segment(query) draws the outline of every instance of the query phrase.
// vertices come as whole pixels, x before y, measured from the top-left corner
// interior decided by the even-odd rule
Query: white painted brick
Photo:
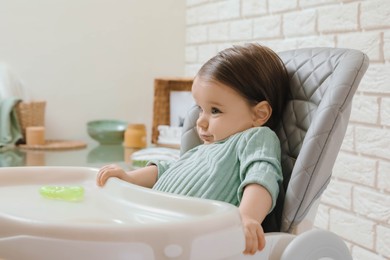
[[[195,46],[187,46],[185,49],[185,59],[186,63],[195,63],[198,59],[197,60],[198,54],[197,47]]]
[[[208,27],[208,39],[211,41],[225,41],[229,39],[229,23],[225,22],[220,23],[210,24]]]
[[[191,6],[200,4],[210,1],[208,0],[186,0],[186,2],[187,6]]]
[[[352,184],[345,182],[339,181],[332,178],[326,189],[322,195],[321,200],[322,203],[333,206],[338,207],[349,210],[352,208]]]
[[[217,48],[216,45],[212,44],[208,44],[204,45],[200,45],[198,48],[198,62],[203,64],[204,63],[214,56],[215,56],[217,52]]]
[[[283,34],[288,37],[293,36],[311,35],[315,34],[316,26],[316,13],[315,9],[309,9],[303,11],[288,13],[283,16]]]
[[[390,98],[385,98],[384,96],[381,101],[381,109],[380,107],[381,114],[380,116],[381,120],[381,124],[384,125],[390,126]],[[390,82],[389,83],[390,85]]]
[[[333,176],[339,179],[341,179],[352,183],[361,184],[366,186],[375,187],[376,167],[376,160],[341,152],[340,152],[338,156],[335,164],[333,170]]]
[[[347,127],[347,128],[343,141],[341,148],[341,151],[348,151],[352,152],[355,150],[354,139],[354,126],[351,124],[350,123]]]
[[[382,255],[388,259],[390,259],[390,227],[381,226],[377,226],[377,233],[376,231],[377,237],[377,245],[376,249],[378,253]]]
[[[373,249],[374,245],[374,227],[375,223],[371,221],[364,219],[353,214],[347,213],[340,210],[334,209],[330,209],[330,231],[335,233],[344,238],[366,248]]]
[[[244,0],[246,1],[242,1],[242,15],[245,16],[249,16],[265,14],[267,13],[267,1],[265,0]]]
[[[277,40],[263,40],[259,41],[259,43],[272,49],[276,52],[278,52],[290,50],[298,48],[297,38],[287,38],[287,39]]]
[[[354,260],[385,260],[385,258],[373,252],[367,250],[361,247],[357,246],[353,246],[352,250],[352,256]]]
[[[219,52],[228,48],[230,48],[234,45],[231,43],[229,43],[225,42],[227,43],[218,44],[217,47],[217,52]]]
[[[385,223],[390,224],[390,197],[384,193],[379,192],[373,189],[363,187],[355,186],[353,189],[353,210],[361,215],[365,216],[370,219]]]
[[[203,5],[194,7],[187,9],[186,16],[186,21],[187,25],[192,25],[206,23],[216,21],[218,20],[218,4],[216,3],[211,3]]]
[[[300,48],[319,47],[336,47],[336,45],[335,36],[331,35],[317,35],[319,36],[301,37],[297,39],[298,47],[296,48]]]
[[[253,27],[252,24],[252,20],[237,20],[239,21],[234,21],[230,23],[230,39],[233,40],[248,40],[252,38],[252,31]]]
[[[269,11],[272,13],[284,11],[289,10],[293,10],[297,8],[298,6],[298,1],[296,0],[287,0],[289,1],[283,0],[271,0],[273,1],[268,1],[269,7]]]
[[[390,23],[390,6],[388,0],[372,0],[368,1],[361,1],[361,25],[363,29],[373,29],[383,26],[388,27]]]
[[[320,204],[318,207],[317,213],[314,220],[314,226],[321,229],[328,230],[329,228],[329,207],[324,205],[320,203]]]
[[[347,31],[352,31],[357,30],[358,26],[358,3],[351,3],[349,4],[342,4],[323,7],[318,7],[318,28],[320,32],[331,33]]]
[[[367,54],[371,61],[382,61],[381,46],[381,32],[360,32],[358,33],[354,33],[342,34],[338,36],[338,43],[336,47],[357,49],[362,51]]]
[[[233,45],[243,45],[249,42],[252,42],[252,40],[233,40],[229,42]]]
[[[281,36],[281,26],[282,22],[281,21],[282,17],[279,15],[276,15],[272,16],[267,16],[254,19],[253,24],[253,37],[257,39],[264,39],[268,38]]]
[[[369,67],[362,80],[358,90],[370,93],[376,93],[389,94],[390,92],[390,63],[388,64],[378,64],[372,63]]]
[[[199,64],[187,64],[185,68],[185,76],[190,77],[194,77],[197,73],[201,67],[203,65],[198,63]]]
[[[302,7],[306,7],[317,6],[327,4],[335,3],[339,3],[339,1],[337,0],[315,0],[317,1],[309,0],[300,0],[299,2],[299,6]]]
[[[350,121],[358,122],[361,123],[365,123],[376,124],[378,121],[379,111],[379,107],[378,98],[376,97],[371,96],[355,95],[353,99],[352,111],[351,112]]]
[[[221,2],[216,3],[218,4],[215,11],[215,15],[219,18],[220,21],[223,20],[229,19],[236,18],[240,17],[240,0],[225,0]]]
[[[202,24],[219,21],[220,19],[220,10],[221,6],[226,3],[218,2],[210,2],[212,3],[208,3],[201,5],[193,7],[187,9],[186,14],[186,19],[187,25]]]
[[[186,40],[187,44],[198,43],[206,42],[207,40],[207,27],[205,26],[193,26],[195,27],[191,27],[187,28],[186,33]]]
[[[383,45],[384,59],[386,60],[390,60],[390,32],[387,31],[387,33],[385,30],[384,35],[384,47]]]
[[[355,128],[356,148],[357,152],[368,155],[373,156],[382,157],[380,158],[390,159],[390,131],[387,129],[382,129],[359,126]]]
[[[218,15],[220,10],[219,9],[220,3],[209,3],[204,5],[203,5],[196,8],[197,12],[197,19],[198,23],[206,23],[218,21],[219,19]]]
[[[386,192],[390,192],[390,164],[389,162],[381,161],[379,162],[378,171],[378,183],[377,185],[378,187]]]
[[[189,9],[189,7],[186,11],[186,25],[191,25],[196,24],[198,20],[197,19],[197,10],[194,8]]]

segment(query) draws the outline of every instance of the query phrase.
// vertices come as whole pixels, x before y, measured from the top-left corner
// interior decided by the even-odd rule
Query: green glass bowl
[[[87,131],[90,137],[98,142],[102,145],[107,145],[122,144],[124,139],[124,133],[127,127],[128,123],[124,121],[118,120],[95,120],[87,123]]]

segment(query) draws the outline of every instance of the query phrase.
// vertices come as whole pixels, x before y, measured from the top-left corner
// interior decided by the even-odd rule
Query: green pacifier
[[[63,200],[68,201],[80,201],[83,199],[84,195],[84,188],[80,186],[42,186],[39,191],[42,196],[46,198],[53,199]]]

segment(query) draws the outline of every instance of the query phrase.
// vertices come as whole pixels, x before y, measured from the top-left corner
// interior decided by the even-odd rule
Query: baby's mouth
[[[205,143],[209,143],[213,141],[213,137],[214,136],[210,135],[201,134],[200,137]]]

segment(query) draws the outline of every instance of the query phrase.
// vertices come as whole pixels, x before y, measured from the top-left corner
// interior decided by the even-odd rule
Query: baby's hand
[[[265,246],[265,238],[263,229],[260,223],[256,220],[247,216],[242,216],[242,220],[245,234],[246,246],[246,247],[243,253],[246,254],[255,254],[258,250],[262,250]]]
[[[116,177],[120,179],[124,179],[126,177],[126,173],[123,169],[116,165],[110,164],[112,165],[107,165],[101,168],[98,173],[97,176],[97,185],[99,186],[103,186],[110,177]]]

